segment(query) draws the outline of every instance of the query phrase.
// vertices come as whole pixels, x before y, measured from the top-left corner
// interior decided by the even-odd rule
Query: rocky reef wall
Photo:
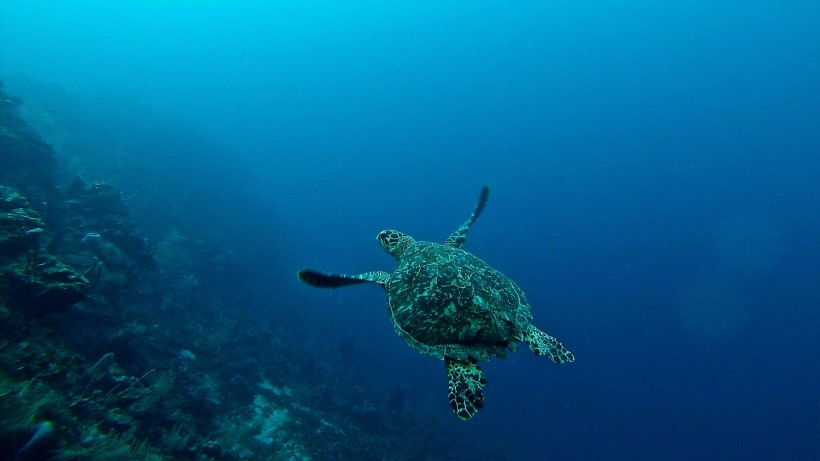
[[[278,301],[276,292],[263,291],[264,306],[227,307],[227,300],[248,299],[238,280],[253,280],[252,268],[240,273],[230,250],[172,228],[154,242],[134,223],[123,195],[113,184],[75,176],[65,184],[54,183],[59,156],[25,123],[18,110],[22,102],[0,89],[0,459],[166,460],[454,460],[480,456],[450,440],[469,436],[449,431],[452,420],[443,397],[440,420],[417,412],[407,401],[405,388],[386,389],[367,380],[356,361],[357,341],[349,337],[330,343],[290,314],[295,306],[270,309]],[[218,278],[235,292],[219,293]],[[239,232],[243,226],[233,223],[232,232]]]

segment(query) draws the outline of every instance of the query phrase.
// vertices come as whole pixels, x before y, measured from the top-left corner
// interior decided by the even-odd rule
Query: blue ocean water
[[[479,444],[490,459],[590,460],[815,459],[820,448],[820,339],[820,5],[816,2],[503,2],[57,2],[5,0],[0,7],[0,75],[7,89],[30,103],[28,118],[74,169],[121,187],[140,226],[151,236],[173,228],[198,229],[243,259],[241,269],[204,271],[208,287],[248,316],[291,320],[334,345],[346,339],[356,342],[354,364],[375,388],[401,389],[418,414],[449,417],[443,365],[413,352],[396,336],[385,312],[383,291],[373,285],[319,292],[297,282],[294,272],[303,266],[349,273],[392,268],[395,262],[377,246],[374,235],[383,228],[398,228],[422,240],[443,241],[468,215],[483,183],[492,186],[487,209],[468,237],[466,248],[517,281],[532,303],[535,323],[559,338],[575,353],[576,363],[558,367],[522,348],[509,358],[482,365],[488,376],[485,410],[466,424],[451,417],[452,444]],[[60,142],[62,128],[87,133],[86,146]]]

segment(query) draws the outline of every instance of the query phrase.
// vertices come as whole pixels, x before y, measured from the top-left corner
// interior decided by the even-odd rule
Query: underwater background
[[[818,459],[820,437],[820,3],[814,1],[597,1],[381,2],[361,1],[61,2],[5,0],[0,5],[0,333],[0,459],[95,459],[686,460]],[[392,269],[396,263],[374,240],[381,228],[397,228],[421,240],[441,242],[467,218],[484,183],[491,185],[489,204],[468,237],[465,248],[515,280],[528,295],[536,325],[561,339],[577,360],[559,367],[527,350],[481,364],[488,377],[484,411],[463,423],[449,410],[444,365],[411,349],[394,333],[379,286],[316,291],[295,279],[301,267],[348,273]]]

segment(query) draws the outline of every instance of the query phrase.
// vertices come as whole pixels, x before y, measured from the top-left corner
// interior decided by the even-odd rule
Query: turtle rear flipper
[[[546,355],[554,362],[558,364],[574,361],[574,356],[560,341],[530,324],[528,328],[524,333],[523,339],[528,345],[531,350],[537,355],[541,356]]]
[[[446,357],[445,362],[448,375],[448,396],[451,407],[456,415],[463,420],[468,420],[484,407],[483,389],[486,384],[485,374],[475,362],[457,360]]]
[[[325,288],[334,288],[365,283],[377,283],[384,287],[389,277],[388,273],[381,271],[374,271],[356,275],[338,274],[331,274],[309,269],[302,269],[297,274],[299,280],[311,286]]]
[[[479,217],[487,203],[489,192],[489,186],[485,184],[482,188],[479,199],[473,212],[468,220],[463,224],[452,234],[445,240],[445,245],[460,248],[462,247],[466,239],[466,234]]]

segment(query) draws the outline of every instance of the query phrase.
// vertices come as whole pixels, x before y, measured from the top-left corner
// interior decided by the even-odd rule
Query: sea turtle
[[[507,349],[514,351],[518,341],[524,341],[536,355],[546,355],[557,364],[574,361],[574,356],[561,342],[531,324],[530,307],[523,292],[516,283],[475,256],[461,249],[467,233],[485,207],[490,188],[485,184],[474,210],[468,220],[441,244],[416,240],[407,234],[394,230],[383,230],[376,236],[382,248],[399,261],[392,274],[382,271],[374,271],[356,275],[334,274],[305,269],[298,272],[298,279],[314,287],[333,288],[369,282],[380,284],[386,290],[389,313],[395,330],[411,347],[424,354],[444,360],[448,376],[450,405],[459,418],[466,421],[483,408],[483,389],[487,381],[477,362],[495,356],[504,357]]]

